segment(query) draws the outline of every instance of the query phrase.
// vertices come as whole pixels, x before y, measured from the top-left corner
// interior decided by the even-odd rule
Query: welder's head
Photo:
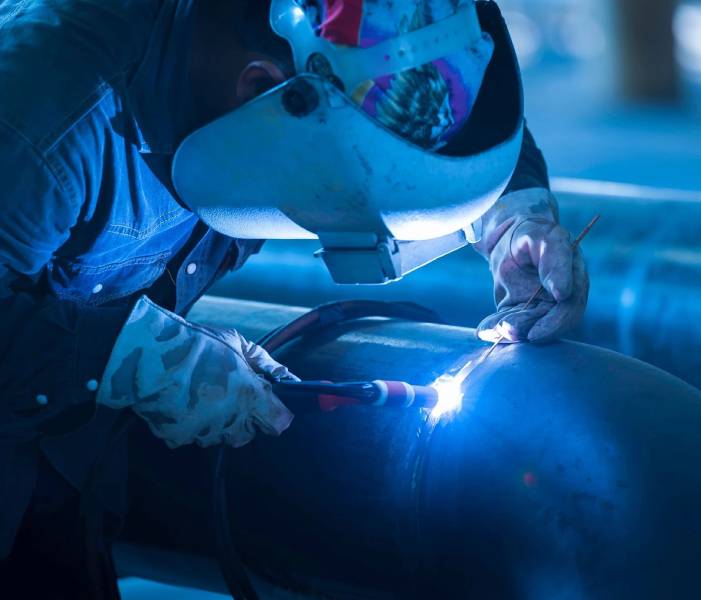
[[[173,160],[173,182],[180,197],[208,226],[230,237],[265,239],[319,238],[324,250],[321,255],[336,281],[344,283],[385,283],[479,236],[479,219],[502,194],[512,176],[521,148],[523,129],[523,101],[520,74],[508,31],[496,3],[470,0],[270,0],[238,0],[251,11],[240,16],[242,45],[268,62],[262,68],[253,61],[241,72],[239,96],[248,99],[234,110],[187,136]],[[269,23],[266,35],[254,37],[260,23],[269,8]],[[263,93],[255,94],[284,77],[288,79]],[[290,64],[281,63],[285,51]]]
[[[271,23],[274,29],[291,44],[297,72],[314,72],[331,80],[355,101],[369,115],[400,136],[424,148],[434,150],[444,146],[467,121],[475,102],[494,47],[491,37],[481,31],[473,0],[394,0],[390,2],[379,0],[272,0]],[[459,11],[463,18],[451,27],[448,23]],[[412,32],[426,32],[423,37],[409,37]],[[366,49],[366,52],[348,52],[352,49]],[[309,37],[310,27],[318,40]],[[443,29],[429,27],[440,23]]]

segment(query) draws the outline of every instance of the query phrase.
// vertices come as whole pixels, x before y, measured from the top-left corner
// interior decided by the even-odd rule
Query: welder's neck
[[[189,61],[189,77],[192,84],[193,99],[201,112],[211,121],[237,107],[240,103],[237,98],[236,87],[238,78],[249,60],[247,53],[230,26],[233,16],[228,14],[227,2],[200,2],[196,11],[191,54]]]

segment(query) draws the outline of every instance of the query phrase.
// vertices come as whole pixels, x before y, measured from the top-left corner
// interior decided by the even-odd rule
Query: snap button
[[[193,262],[194,263],[189,263],[186,268],[186,272],[188,275],[192,275],[196,272],[197,268],[197,264]]]
[[[93,287],[92,292],[94,294],[98,294],[103,288],[103,286],[100,282]]]
[[[88,391],[93,392],[97,391],[99,384],[97,380],[93,379],[90,380],[86,382],[86,387]]]
[[[48,398],[47,396],[43,394],[38,394],[35,399],[37,404],[41,406],[46,406],[48,403]]]

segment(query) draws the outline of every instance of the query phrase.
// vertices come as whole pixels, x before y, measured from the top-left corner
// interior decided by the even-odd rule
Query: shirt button
[[[48,403],[48,397],[44,394],[38,394],[35,399],[37,404],[41,406],[46,406]]]
[[[86,387],[88,391],[93,392],[97,391],[97,390],[99,386],[98,381],[94,379],[90,380],[86,382]]]
[[[92,292],[94,294],[98,294],[103,288],[103,286],[100,282],[93,287]]]
[[[188,275],[192,275],[196,272],[197,268],[197,264],[193,262],[188,264],[186,268],[186,272]]]

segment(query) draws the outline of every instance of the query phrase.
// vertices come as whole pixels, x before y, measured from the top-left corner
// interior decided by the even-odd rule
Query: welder
[[[217,279],[241,266],[269,237],[286,236],[285,227],[320,238],[326,262],[336,281],[382,282],[394,279],[446,251],[445,240],[466,240],[489,261],[498,310],[477,327],[484,340],[545,341],[557,337],[583,314],[589,286],[582,257],[560,224],[542,156],[523,121],[520,79],[507,31],[495,3],[469,0],[273,0],[65,0],[7,0],[0,4],[0,552],[0,593],[22,586],[22,597],[118,598],[109,545],[125,509],[125,443],[117,425],[129,408],[172,448],[187,444],[242,446],[259,431],[279,435],[289,426],[293,415],[274,395],[269,380],[295,379],[287,369],[235,331],[216,331],[186,321],[188,310]],[[281,207],[259,211],[265,216],[245,221],[258,190],[280,196]],[[224,189],[240,207],[202,207]],[[237,164],[247,164],[238,187],[221,183]],[[338,226],[367,211],[376,211],[350,233]],[[541,282],[546,293],[525,311],[524,304]],[[306,117],[322,109],[345,120]],[[362,175],[340,158],[356,156]],[[334,193],[341,204],[332,207],[323,194]],[[295,142],[305,130],[311,136],[301,148]],[[408,160],[426,166],[401,172]],[[471,285],[456,271],[455,286]],[[363,139],[350,142],[352,132],[363,132]],[[246,138],[246,126],[261,135]],[[356,186],[364,196],[347,193]]]

